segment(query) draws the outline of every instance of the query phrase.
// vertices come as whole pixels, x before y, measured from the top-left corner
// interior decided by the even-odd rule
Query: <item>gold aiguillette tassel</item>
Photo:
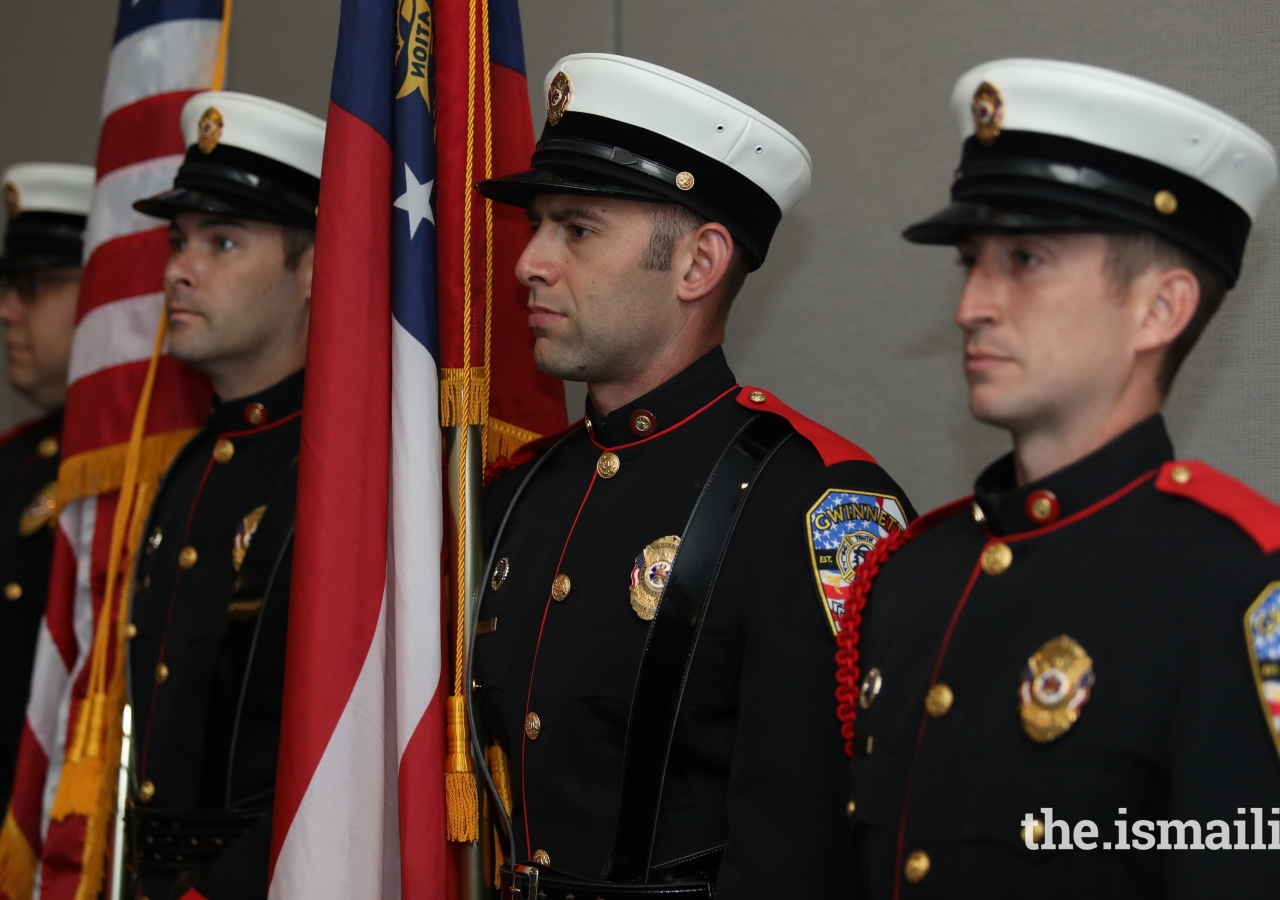
[[[495,788],[508,815],[510,814],[512,806],[512,792],[508,759],[501,746],[496,742],[485,749],[486,762]],[[501,835],[495,819],[493,839],[494,853],[494,888],[501,888],[500,870],[504,862]]]

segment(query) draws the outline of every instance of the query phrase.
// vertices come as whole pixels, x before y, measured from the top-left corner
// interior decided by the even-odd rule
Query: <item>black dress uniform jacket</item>
[[[1140,819],[1160,841],[1159,820],[1196,820],[1206,832],[1211,821],[1244,822],[1254,841],[1253,808],[1273,821],[1280,803],[1280,763],[1254,681],[1244,628],[1245,610],[1280,573],[1280,560],[1260,549],[1250,531],[1276,530],[1280,510],[1203,464],[1175,464],[1163,421],[1156,415],[1091,455],[1035,483],[1016,487],[1012,456],[995,463],[977,479],[976,506],[964,501],[918,520],[921,533],[891,555],[872,584],[862,630],[860,670],[880,672],[879,693],[857,715],[852,781],[852,825],[859,865],[859,898],[1109,898],[1274,896],[1280,888],[1280,852],[1273,850],[1116,849],[1122,820],[1131,845]],[[1020,709],[1030,657],[1046,643],[1066,634],[1092,659],[1093,685],[1066,733],[1041,744],[1024,731]],[[1025,816],[1044,824],[1046,807],[1072,828],[1083,818],[1096,823],[1095,849],[1029,849],[1022,833]],[[1028,506],[1050,491],[1059,509]],[[1050,835],[1057,846],[1065,839],[1060,825]]]
[[[45,609],[56,526],[52,503],[58,473],[62,410],[57,411],[16,429],[0,440],[0,645],[0,808],[7,807],[27,704],[39,625]]]
[[[254,528],[297,457],[300,439],[303,375],[301,371],[259,394],[215,406],[203,428],[180,452],[162,482],[146,528],[136,576],[129,660],[137,794],[145,810],[269,809],[274,789],[282,699],[292,540],[281,548],[270,593],[260,604],[231,600],[238,570],[232,552],[252,543]],[[192,883],[207,898],[266,897],[270,826],[269,814],[202,874],[144,871],[144,894],[155,900],[180,893]]]
[[[599,879],[615,833],[628,714],[649,625],[631,607],[632,572],[647,545],[681,532],[721,451],[754,414],[718,348],[668,382],[605,417],[593,410],[548,457],[516,502],[493,558],[506,560],[507,575],[498,588],[488,590],[479,615],[497,628],[476,637],[473,668],[478,716],[510,758],[516,854],[548,853],[553,868]],[[826,466],[801,426],[779,449],[752,489],[727,552],[696,650],[674,736],[653,857],[655,865],[725,844],[716,897],[829,896],[848,872],[838,839],[844,816],[840,787],[847,772],[831,702],[833,632],[812,570],[805,526],[806,512],[827,488],[846,487],[906,499],[887,473],[845,441],[863,459]],[[526,464],[494,480],[485,498],[485,520],[490,543],[512,497],[530,470]],[[607,480],[597,475],[597,463],[606,447],[620,456],[621,470]],[[558,572],[572,583],[563,601],[550,596]],[[540,731],[525,732],[529,713],[539,716]],[[653,424],[635,431],[631,423],[642,413]]]

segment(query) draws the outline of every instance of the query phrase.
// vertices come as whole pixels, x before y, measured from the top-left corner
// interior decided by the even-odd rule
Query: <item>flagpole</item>
[[[464,604],[464,639],[465,655],[457,661],[464,673],[468,670],[472,634],[477,615],[475,607],[483,574],[482,517],[481,513],[483,494],[482,481],[483,465],[481,427],[477,425],[449,427],[445,429],[448,452],[448,480],[450,505],[455,529],[464,524],[458,520],[459,509],[464,510],[466,539],[463,552],[463,586],[461,597]],[[492,876],[485,864],[484,844],[485,836],[482,830],[480,841],[452,842],[459,870],[459,900],[488,900]],[[477,821],[483,821],[484,793],[478,791]],[[465,460],[460,456],[462,427],[469,429],[465,446]],[[472,755],[473,771],[478,771],[483,762]]]

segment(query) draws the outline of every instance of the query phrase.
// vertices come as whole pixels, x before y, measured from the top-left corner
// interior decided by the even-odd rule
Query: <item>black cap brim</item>
[[[298,227],[315,228],[314,218],[308,221],[301,216],[289,213],[265,204],[256,203],[247,198],[217,195],[182,187],[177,187],[158,195],[134,202],[133,208],[139,212],[162,219],[171,220],[180,212],[200,212],[238,218],[257,220]]]
[[[1223,274],[1231,287],[1238,278],[1245,244],[1252,224],[1249,215],[1233,201],[1197,179],[1149,160],[1062,136],[1025,132],[1004,132],[990,145],[972,137],[966,140],[959,169],[951,188],[951,204],[935,215],[906,229],[902,235],[912,243],[953,244],[969,233],[983,231],[1031,231],[1076,230],[1103,232],[1149,232],[1193,253]]]
[[[532,168],[519,173],[485,180],[476,185],[477,191],[483,196],[496,202],[528,209],[538,194],[551,193],[561,193],[590,195],[659,202],[670,202],[668,198],[656,192],[612,182],[592,180],[586,173],[575,173],[563,175],[544,169]]]
[[[0,275],[5,275],[67,267],[79,267],[82,263],[86,215],[40,210],[23,211],[9,220],[5,233],[3,257],[0,257]]]
[[[932,245],[954,245],[975,232],[1024,232],[1076,230],[1083,231],[1113,231],[1130,230],[1133,226],[1125,226],[1112,219],[1044,208],[1007,209],[974,202],[953,202],[933,216],[912,225],[903,231],[903,237],[912,243]]]

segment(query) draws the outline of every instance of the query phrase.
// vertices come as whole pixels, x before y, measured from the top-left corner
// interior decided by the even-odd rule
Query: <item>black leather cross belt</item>
[[[784,417],[759,413],[744,425],[722,452],[689,518],[648,635],[640,665],[626,733],[619,812],[613,843],[600,880],[590,880],[531,863],[503,869],[503,900],[635,900],[672,897],[712,897],[722,848],[713,848],[673,862],[654,866],[652,859],[668,760],[684,689],[700,633],[725,554],[750,491],[777,449],[795,430]]]
[[[186,870],[206,868],[214,863],[222,853],[254,825],[270,814],[270,806],[252,810],[155,810],[129,807],[126,812],[126,824],[131,859],[138,870]]]

